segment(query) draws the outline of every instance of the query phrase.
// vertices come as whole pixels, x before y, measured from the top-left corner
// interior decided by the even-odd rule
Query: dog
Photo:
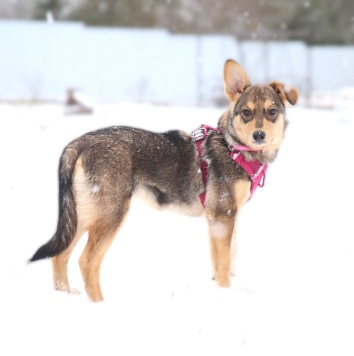
[[[143,192],[160,208],[178,209],[183,213],[195,215],[205,214],[208,224],[213,272],[213,277],[219,287],[229,287],[236,250],[236,217],[241,208],[249,199],[255,187],[254,183],[257,176],[256,186],[262,185],[267,165],[274,161],[283,139],[286,124],[285,109],[287,103],[294,105],[299,97],[296,88],[287,89],[278,81],[267,85],[251,85],[245,70],[234,60],[228,59],[224,65],[224,90],[231,107],[219,118],[217,129],[203,126],[191,135],[177,130],[159,133],[124,126],[110,127],[87,133],[68,144],[61,155],[59,166],[59,214],[56,232],[50,240],[36,251],[30,261],[52,258],[54,285],[57,290],[77,293],[69,284],[67,269],[68,260],[75,246],[84,233],[88,231],[88,240],[80,258],[79,263],[86,291],[90,299],[95,302],[103,300],[99,279],[100,266],[103,258],[124,220],[133,196]],[[251,173],[253,163],[259,164]]]

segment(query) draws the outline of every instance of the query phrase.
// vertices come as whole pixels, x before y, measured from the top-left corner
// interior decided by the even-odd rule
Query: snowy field
[[[49,260],[25,264],[37,248],[51,237],[56,227],[57,211],[57,165],[62,149],[73,138],[96,128],[123,124],[161,131],[178,128],[190,132],[202,123],[216,125],[222,109],[174,108],[127,104],[100,107],[94,115],[65,116],[61,106],[12,106],[1,104],[0,109],[1,137],[1,237],[0,260],[1,282],[0,324],[1,330],[0,355],[164,355],[250,355],[254,356],[331,355],[339,356],[354,355],[354,305],[353,160],[354,109],[324,111],[292,107],[288,109],[289,128],[277,160],[269,168],[265,188],[258,190],[239,216],[237,274],[230,289],[218,289],[212,281],[207,231],[204,217],[187,217],[168,212],[157,212],[137,201],[133,203],[129,216],[105,258],[101,269],[101,285],[106,301],[97,304],[91,303],[84,293],[77,262],[85,240],[74,251],[69,267],[70,284],[83,292],[78,296],[57,292],[52,289],[51,265]]]

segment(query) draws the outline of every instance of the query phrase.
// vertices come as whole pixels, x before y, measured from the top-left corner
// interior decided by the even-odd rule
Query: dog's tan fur
[[[126,127],[114,127],[100,130],[83,135],[72,142],[64,149],[59,165],[59,215],[57,231],[49,242],[38,249],[31,261],[52,257],[53,274],[56,289],[73,293],[78,292],[69,286],[67,264],[74,247],[84,233],[88,231],[88,240],[79,262],[86,290],[92,302],[104,300],[99,283],[99,273],[102,260],[125,218],[133,195],[143,194],[151,199],[157,207],[170,209],[193,215],[205,214],[208,223],[212,262],[215,280],[220,287],[230,287],[230,275],[235,273],[233,262],[237,251],[236,234],[236,219],[239,211],[250,197],[250,179],[244,170],[230,159],[228,145],[243,144],[256,151],[243,152],[246,160],[258,159],[264,164],[274,161],[283,138],[285,126],[285,103],[295,104],[297,100],[297,90],[286,91],[283,85],[277,82],[266,85],[251,86],[248,77],[240,65],[232,60],[227,60],[224,69],[225,94],[232,104],[219,120],[218,126],[223,134],[211,133],[204,142],[204,158],[208,163],[208,178],[205,210],[199,200],[199,195],[204,191],[197,150],[191,137],[182,131],[171,131],[164,133],[157,133]]]

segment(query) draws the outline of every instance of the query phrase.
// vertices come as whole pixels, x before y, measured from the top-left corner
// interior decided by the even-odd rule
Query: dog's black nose
[[[266,137],[266,133],[263,131],[255,131],[253,134],[253,139],[258,143],[262,143],[260,142],[264,141],[265,137]]]

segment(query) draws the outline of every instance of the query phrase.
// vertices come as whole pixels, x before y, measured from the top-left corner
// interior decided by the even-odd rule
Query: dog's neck
[[[265,149],[256,150],[249,148],[237,138],[236,133],[234,133],[234,129],[231,124],[230,111],[226,111],[220,118],[218,123],[218,127],[223,134],[224,139],[229,147],[240,147],[240,150],[244,156],[247,161],[258,160],[264,164],[271,163],[277,157],[278,150],[263,150]]]

